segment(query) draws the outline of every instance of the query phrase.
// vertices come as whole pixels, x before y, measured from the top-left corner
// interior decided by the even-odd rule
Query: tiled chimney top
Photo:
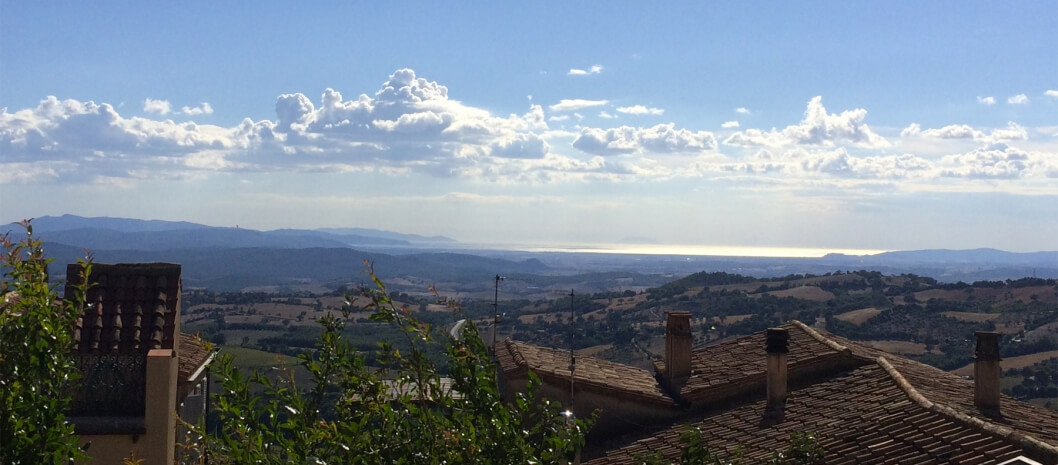
[[[766,352],[770,354],[775,353],[782,353],[784,354],[789,352],[789,334],[787,330],[782,328],[769,328],[766,332]]]
[[[666,377],[671,381],[678,383],[685,381],[690,376],[691,370],[692,347],[691,318],[690,312],[680,311],[668,311],[667,317],[665,359]]]
[[[983,361],[999,361],[1000,359],[998,340],[999,333],[990,331],[978,331],[974,333],[976,337],[975,359]]]
[[[766,419],[770,421],[782,421],[787,393],[787,380],[788,376],[787,355],[789,351],[789,334],[787,329],[779,328],[769,328],[765,333],[766,357],[766,392],[767,396],[766,413]]]
[[[974,371],[974,403],[983,414],[994,417],[1000,416],[1000,380],[1001,372],[998,340],[999,336],[997,332],[985,331],[975,332],[976,340]]]
[[[181,266],[177,264],[161,263],[136,263],[132,264],[93,264],[84,310],[75,327],[75,351],[84,354],[133,353],[145,354],[152,349],[175,349],[177,336],[179,332],[179,303],[181,288]],[[80,264],[72,264],[67,267],[67,282],[66,295],[70,297],[74,286],[82,281]]]

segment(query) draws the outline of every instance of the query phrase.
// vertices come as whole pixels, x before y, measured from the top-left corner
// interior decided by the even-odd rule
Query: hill
[[[418,244],[456,244],[454,240],[440,236],[428,237],[361,228],[308,230],[300,229],[283,229],[263,231],[237,227],[215,227],[195,223],[103,217],[89,218],[72,215],[63,215],[58,217],[45,216],[33,219],[34,232],[47,241],[96,250],[167,250],[171,249],[256,247],[291,248],[366,246],[377,247],[406,247]],[[15,222],[0,226],[0,233],[21,234],[22,230]]]

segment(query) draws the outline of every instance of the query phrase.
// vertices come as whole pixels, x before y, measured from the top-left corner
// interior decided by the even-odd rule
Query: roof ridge
[[[527,367],[527,362],[521,352],[517,347],[515,341],[509,337],[504,340],[504,342],[510,354],[512,359],[518,367]]]
[[[810,336],[820,342],[826,345],[832,349],[845,355],[851,354],[851,349],[832,340],[824,336],[814,329],[808,326],[802,322],[797,320],[791,320],[790,323],[797,327]]]
[[[925,409],[939,414],[983,432],[1010,440],[1035,453],[1048,457],[1058,457],[1058,446],[1052,445],[1025,433],[959,412],[949,407],[932,402],[924,396],[883,356],[876,357],[876,363],[880,365],[912,402]]]

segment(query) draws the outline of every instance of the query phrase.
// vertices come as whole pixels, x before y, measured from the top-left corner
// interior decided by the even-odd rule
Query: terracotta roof
[[[76,344],[75,351],[84,354],[97,354],[146,352],[152,349],[173,349],[176,341],[181,284],[180,279],[181,265],[162,263],[141,264],[93,264],[90,279],[92,285],[87,293],[84,313],[77,321],[74,335]],[[66,295],[71,295],[74,286],[80,282],[80,264],[70,264],[67,269],[67,280]]]
[[[764,386],[766,356],[764,331],[693,350],[691,364],[691,374],[686,383],[680,388],[679,396],[689,402],[709,400],[719,400],[730,395],[737,395],[746,389],[757,385]],[[816,338],[796,325],[790,323],[780,326],[790,333],[787,361],[791,377],[820,371],[835,370],[863,364],[862,360],[851,359],[847,348],[827,343]],[[657,368],[664,369],[663,363],[658,363]]]
[[[812,431],[828,463],[997,463],[1022,454],[1022,444],[1010,438],[987,434],[974,427],[922,406],[913,401],[881,364],[876,362],[792,391],[788,394],[783,421],[765,421],[765,402],[762,395],[753,400],[703,412],[695,420],[636,438],[627,438],[628,444],[586,462],[591,465],[636,463],[636,455],[659,452],[668,459],[678,458],[682,446],[678,436],[689,427],[700,429],[707,447],[712,453],[729,454],[740,448],[745,462],[755,463],[767,460],[773,452],[783,450],[793,432]]]
[[[633,438],[618,439],[608,445],[595,446],[597,450],[614,449],[590,463],[631,463],[637,453],[660,451],[669,458],[680,451],[679,434],[690,425],[702,429],[708,447],[715,452],[731,451],[738,444],[751,463],[785,447],[792,431],[811,431],[817,435],[830,463],[997,463],[1025,452],[1046,463],[1058,463],[1058,413],[1002,396],[1000,418],[989,418],[974,407],[974,382],[933,367],[868,347],[795,322],[783,325],[791,335],[788,362],[791,389],[781,423],[771,424],[764,421],[764,375],[766,355],[763,332],[695,350],[692,359],[692,374],[679,393],[685,400],[698,401],[699,408],[678,426]]]
[[[178,404],[190,393],[205,371],[200,369],[208,365],[211,361],[215,352],[210,348],[209,344],[198,336],[180,333],[178,338],[179,342],[178,357],[178,395],[177,400]]]
[[[178,378],[182,381],[193,381],[192,376],[194,376],[204,364],[209,361],[213,354],[208,343],[196,335],[192,335],[185,333],[180,333],[178,338],[179,342],[178,359]]]
[[[576,385],[622,397],[672,406],[675,401],[662,391],[652,374],[642,369],[586,356],[577,356],[574,380]],[[542,377],[564,381],[569,379],[570,355],[568,351],[540,347],[508,339],[497,346],[497,357],[501,370],[506,374],[521,373],[530,370]]]
[[[1008,428],[1031,436],[1054,446],[1058,446],[1058,412],[1032,405],[1004,395],[1000,397],[1001,418],[988,418],[983,416],[974,404],[974,382],[956,375],[916,361],[886,353],[821,331],[816,331],[831,341],[848,346],[855,356],[866,358],[884,357],[901,376],[925,399],[932,403],[961,415],[980,418],[995,426]]]

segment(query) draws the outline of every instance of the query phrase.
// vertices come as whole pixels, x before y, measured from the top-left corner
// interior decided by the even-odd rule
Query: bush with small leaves
[[[0,406],[0,463],[10,465],[64,464],[86,458],[65,416],[71,402],[67,387],[75,378],[72,354],[74,324],[84,304],[85,287],[78,288],[63,301],[48,280],[47,266],[50,261],[44,255],[42,242],[34,236],[31,224],[27,221],[22,223],[27,233],[23,239],[13,242],[6,234],[2,239],[2,259],[3,279],[0,285]],[[88,261],[82,261],[82,269],[86,277],[92,267]]]

